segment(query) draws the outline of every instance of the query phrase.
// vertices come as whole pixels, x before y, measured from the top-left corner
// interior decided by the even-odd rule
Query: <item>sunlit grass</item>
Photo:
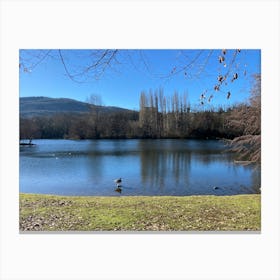
[[[100,197],[90,197],[58,196],[31,194],[20,194],[20,231],[27,231],[29,230],[34,231],[253,231],[259,231],[261,228],[261,195],[212,196],[186,196],[182,197],[168,196],[163,196],[151,197],[147,196]]]

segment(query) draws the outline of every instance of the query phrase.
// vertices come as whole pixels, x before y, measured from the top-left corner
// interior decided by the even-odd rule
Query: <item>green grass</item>
[[[212,196],[192,196],[178,197],[170,196],[148,197],[141,196],[127,197],[88,197],[60,196],[29,194],[20,194],[19,199],[20,203],[19,212],[19,227],[21,231],[136,231],[252,231],[259,231],[261,228],[261,195]]]

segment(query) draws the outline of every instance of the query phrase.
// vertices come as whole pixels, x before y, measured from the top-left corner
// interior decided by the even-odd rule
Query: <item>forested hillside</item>
[[[130,110],[117,107],[109,106],[104,106],[96,105],[67,98],[53,98],[38,96],[40,97],[24,97],[20,98],[20,115],[22,118],[26,118],[42,116],[51,116],[56,115],[60,113],[77,114],[82,114],[91,112],[92,109],[97,109],[101,112],[109,113],[116,112],[126,112]]]
[[[34,106],[34,98],[31,100],[26,99],[21,103],[20,136],[21,139],[40,138],[56,139],[60,138],[69,139],[131,138],[231,138],[242,135],[242,129],[230,127],[229,124],[230,116],[233,109],[223,110],[222,108],[209,110],[196,111],[191,108],[185,95],[180,97],[176,92],[170,97],[165,97],[162,91],[157,91],[148,93],[142,92],[140,96],[140,108],[139,112],[114,107],[96,106],[67,99],[63,99],[37,98]],[[41,112],[45,112],[41,114],[30,115],[30,112]],[[51,115],[46,113],[52,111]]]

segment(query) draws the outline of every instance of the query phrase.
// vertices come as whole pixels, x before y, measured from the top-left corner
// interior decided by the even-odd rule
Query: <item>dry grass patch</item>
[[[192,196],[178,197],[170,196],[148,197],[139,197],[135,196],[127,197],[73,197],[30,194],[20,194],[19,221],[19,229],[22,231],[259,231],[261,228],[261,195],[212,196]]]

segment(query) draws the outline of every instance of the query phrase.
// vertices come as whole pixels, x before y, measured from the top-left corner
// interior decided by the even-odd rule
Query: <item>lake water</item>
[[[224,152],[226,148],[222,142],[214,140],[89,140],[34,140],[35,146],[20,146],[20,175],[19,192],[32,193],[67,195],[119,196],[128,195],[203,195],[207,194],[222,195],[259,193],[260,183],[260,170],[252,166],[244,166],[234,163],[231,155]],[[123,178],[121,193],[115,191],[116,187],[113,180],[119,177]]]

